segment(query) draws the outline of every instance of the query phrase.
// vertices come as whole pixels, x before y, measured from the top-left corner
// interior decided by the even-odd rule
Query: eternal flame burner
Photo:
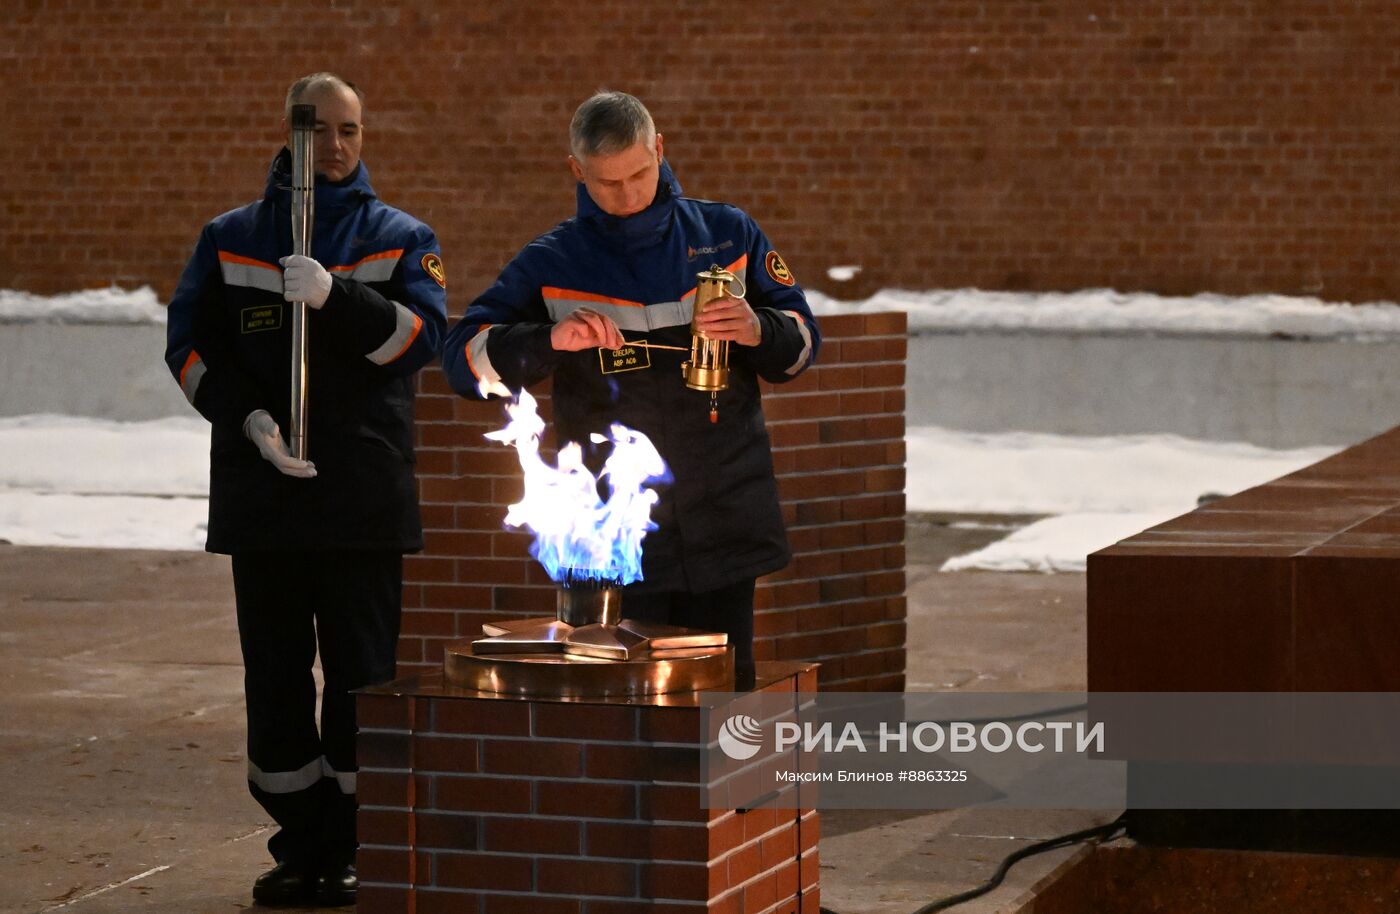
[[[612,582],[566,576],[557,594],[556,616],[484,624],[482,638],[448,646],[443,664],[447,679],[456,685],[486,691],[536,697],[597,697],[659,694],[682,691],[733,689],[733,653],[724,634],[625,619],[621,615],[621,589]]]

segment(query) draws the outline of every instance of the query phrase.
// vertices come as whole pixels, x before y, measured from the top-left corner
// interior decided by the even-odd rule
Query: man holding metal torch
[[[190,403],[212,424],[208,551],[231,555],[240,638],[245,664],[249,790],[280,827],[268,844],[277,865],[254,882],[254,900],[262,904],[348,904],[356,897],[354,689],[393,678],[401,606],[402,554],[423,547],[413,467],[413,374],[438,353],[446,322],[445,281],[439,246],[431,227],[377,199],[361,159],[364,99],[357,88],[331,73],[316,73],[296,81],[287,92],[285,114],[290,144],[274,158],[262,199],[217,217],[205,227],[169,306],[167,363]],[[319,731],[312,665],[319,650],[324,680]]]
[[[465,397],[485,397],[483,384],[519,390],[552,374],[557,438],[590,447],[590,437],[617,421],[647,435],[666,461],[674,477],[651,514],[658,527],[643,542],[643,579],[623,592],[623,614],[631,619],[726,632],[736,648],[736,682],[741,689],[753,682],[753,611],[755,579],[786,566],[789,555],[757,380],[784,382],[797,376],[814,361],[821,337],[803,294],[784,262],[754,221],[735,206],[686,198],[663,155],[663,140],[642,102],[622,92],[600,92],[581,104],[571,123],[569,163],[577,183],[577,215],[526,245],[452,329],[444,345],[443,366],[454,389]],[[733,280],[730,292],[696,306],[700,274]],[[722,351],[728,365],[698,369],[695,360],[702,347]]]

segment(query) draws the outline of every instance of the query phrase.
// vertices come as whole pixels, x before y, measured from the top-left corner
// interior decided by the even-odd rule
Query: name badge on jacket
[[[642,369],[650,367],[650,351],[648,347],[626,346],[620,349],[612,350],[599,349],[600,366],[602,374],[610,374]]]
[[[283,305],[279,304],[245,308],[241,310],[241,332],[245,334],[278,329],[282,326]]]

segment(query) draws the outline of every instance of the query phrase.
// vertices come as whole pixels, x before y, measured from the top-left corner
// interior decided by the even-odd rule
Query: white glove
[[[284,267],[284,299],[291,302],[304,301],[312,309],[319,309],[325,304],[332,287],[332,276],[314,259],[300,255],[290,255],[280,259],[279,263]]]
[[[246,437],[256,445],[264,459],[270,462],[283,474],[299,478],[311,478],[316,476],[316,469],[310,461],[296,459],[289,452],[286,445],[280,435],[279,427],[266,410],[259,409],[250,413],[243,424],[243,431]]]

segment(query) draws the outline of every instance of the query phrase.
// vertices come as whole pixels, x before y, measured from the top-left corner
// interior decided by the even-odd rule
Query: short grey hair
[[[656,129],[650,113],[638,98],[623,92],[602,90],[583,102],[576,111],[570,125],[570,151],[577,158],[617,153],[630,148],[639,142],[649,144],[655,139]]]
[[[284,106],[284,115],[290,122],[292,105],[303,103],[303,99],[314,90],[329,87],[351,91],[355,95],[361,106],[361,116],[363,120],[365,104],[364,96],[359,88],[349,81],[332,72],[322,71],[304,76],[293,82],[287,91]]]

